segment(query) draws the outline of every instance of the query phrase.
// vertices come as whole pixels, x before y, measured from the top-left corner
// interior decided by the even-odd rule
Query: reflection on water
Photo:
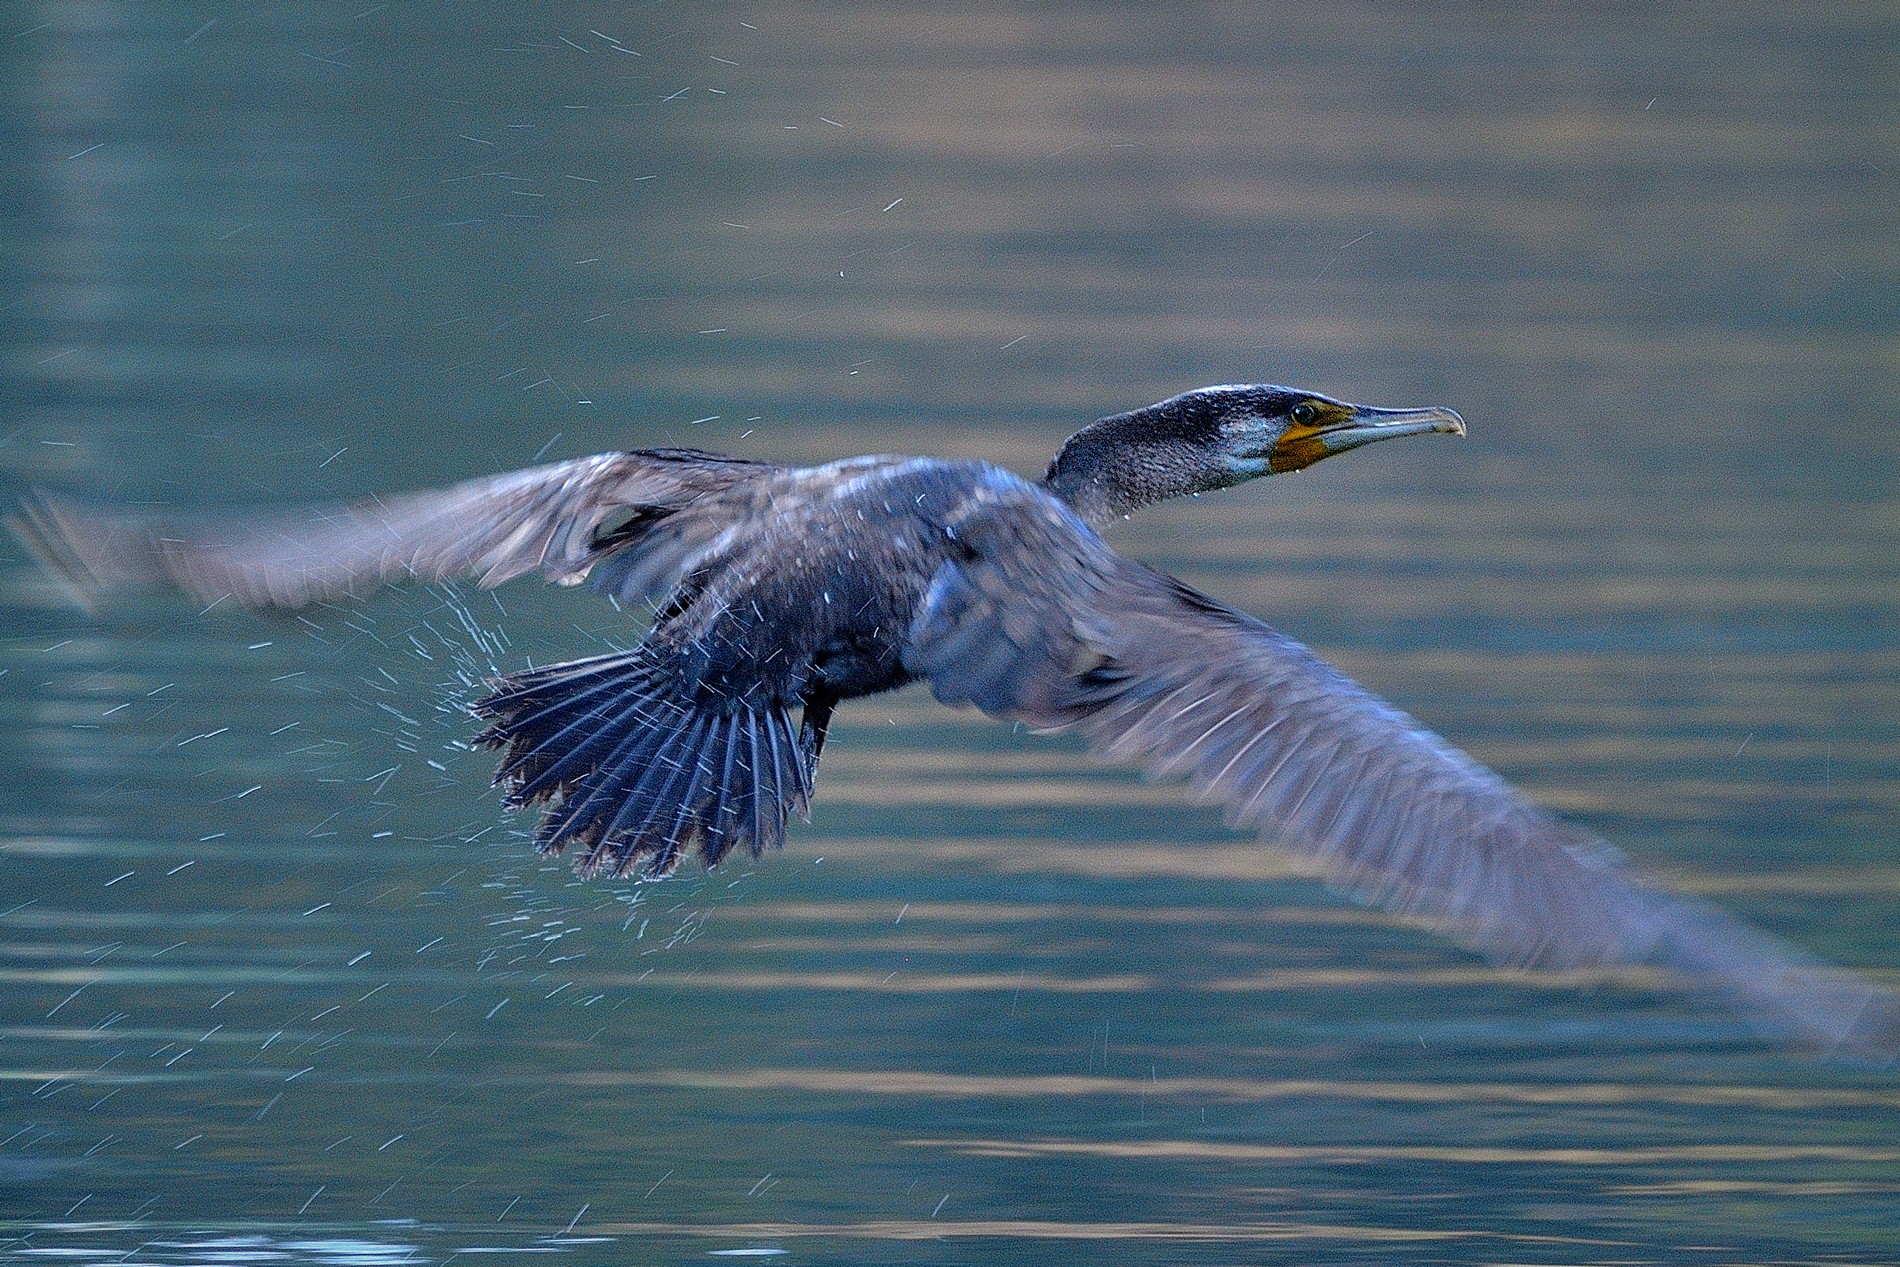
[[[344,1235],[324,1237],[321,1226],[308,1227],[294,1235],[253,1232],[209,1235],[185,1229],[169,1232],[147,1224],[63,1223],[36,1230],[36,1234],[2,1246],[14,1261],[138,1262],[157,1266],[198,1267],[202,1264],[310,1264],[314,1267],[383,1267],[432,1261],[431,1251],[420,1242],[402,1237],[403,1232],[425,1231],[439,1234],[440,1229],[421,1229],[411,1220],[382,1220],[375,1239]],[[564,1254],[581,1247],[613,1244],[614,1237],[542,1236],[498,1243],[455,1244],[449,1256]],[[784,1251],[714,1250],[717,1255],[762,1253],[770,1256]],[[31,1243],[56,1238],[70,1243],[54,1246]]]
[[[392,488],[631,444],[684,443],[803,460],[869,450],[980,454],[1032,472],[1077,422],[1203,381],[1272,376],[1370,400],[1457,404],[1474,434],[1156,509],[1117,531],[1117,543],[1271,619],[1658,870],[1828,957],[1900,982],[1900,629],[1892,332],[1891,17],[1881,8],[1676,10],[1601,20],[1580,12],[1209,5],[1186,17],[1154,7],[480,5],[207,11],[34,0],[5,34],[0,170],[18,199],[0,226],[3,475],[176,503]],[[862,702],[834,730],[815,816],[784,855],[653,886],[581,885],[526,853],[524,823],[500,818],[458,703],[485,672],[624,644],[637,627],[571,592],[415,593],[284,620],[141,601],[92,620],[9,553],[0,581],[0,1261],[429,1263],[497,1253],[630,1263],[768,1256],[815,1262],[1866,1262],[1900,1254],[1900,1081],[1763,1047],[1727,1015],[1647,974],[1509,974],[1331,896],[1181,794],[912,694]]]

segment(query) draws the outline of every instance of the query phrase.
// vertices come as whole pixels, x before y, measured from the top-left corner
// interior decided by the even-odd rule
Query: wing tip
[[[1900,997],[1878,984],[1847,970],[1817,964],[1797,963],[1772,982],[1770,1026],[1818,1050],[1823,1057],[1835,1063],[1870,1068],[1891,1068],[1900,1062]]]
[[[88,612],[97,611],[106,592],[113,587],[113,582],[93,566],[76,544],[78,538],[71,521],[74,502],[35,485],[16,495],[0,524],[42,568],[62,595],[73,605]]]

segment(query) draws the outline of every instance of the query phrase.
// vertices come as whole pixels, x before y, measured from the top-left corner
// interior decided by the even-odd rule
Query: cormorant
[[[803,469],[679,448],[609,453],[357,504],[172,520],[34,493],[9,520],[16,533],[84,595],[131,583],[169,583],[201,600],[289,608],[401,582],[472,576],[485,588],[533,572],[654,608],[651,629],[635,649],[505,675],[472,709],[490,723],[477,742],[503,751],[497,779],[511,807],[543,806],[536,842],[544,854],[572,849],[581,875],[666,875],[694,845],[708,866],[735,849],[778,848],[788,812],[806,816],[828,723],[839,702],[926,679],[939,701],[1078,735],[1096,752],[1189,779],[1230,817],[1306,856],[1359,898],[1426,920],[1505,963],[1554,967],[1644,962],[1690,974],[1784,1031],[1824,1046],[1891,1055],[1900,1027],[1894,996],[1637,875],[1610,846],[1525,801],[1497,776],[1263,623],[1109,548],[1097,531],[1116,517],[1168,497],[1231,486],[1385,438],[1465,431],[1451,409],[1373,409],[1271,384],[1204,387],[1094,423],[1067,440],[1037,483],[983,462],[871,455]]]

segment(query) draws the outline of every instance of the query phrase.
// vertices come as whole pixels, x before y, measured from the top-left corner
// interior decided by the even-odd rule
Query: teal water
[[[1274,378],[1378,403],[1458,406],[1471,439],[1382,446],[1291,478],[1159,508],[1116,530],[1115,543],[1269,619],[1654,869],[1814,951],[1900,985],[1900,432],[1895,431],[1895,21],[1885,6],[1695,6],[1621,12],[1355,5],[141,5],[25,0],[0,29],[0,477],[176,505],[393,489],[611,448],[681,443],[802,461],[869,451],[982,454],[1029,473],[1080,422],[1202,382]],[[0,571],[0,1261],[414,1263],[489,1256],[664,1264],[749,1255],[813,1263],[1875,1263],[1900,1257],[1900,1077],[1766,1046],[1715,1006],[1638,975],[1590,981],[1507,972],[1333,897],[1177,791],[910,693],[851,707],[827,753],[815,819],[781,856],[650,886],[578,884],[500,814],[457,704],[483,674],[636,638],[639,629],[581,592],[415,592],[279,619],[142,599],[89,617],[6,546]]]

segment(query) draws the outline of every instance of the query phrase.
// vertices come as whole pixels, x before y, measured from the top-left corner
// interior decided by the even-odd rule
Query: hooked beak
[[[1271,452],[1269,463],[1272,473],[1283,473],[1302,469],[1330,456],[1380,440],[1435,433],[1466,435],[1466,424],[1455,410],[1438,406],[1402,409],[1339,405],[1334,412],[1307,425],[1293,424],[1283,433]]]

